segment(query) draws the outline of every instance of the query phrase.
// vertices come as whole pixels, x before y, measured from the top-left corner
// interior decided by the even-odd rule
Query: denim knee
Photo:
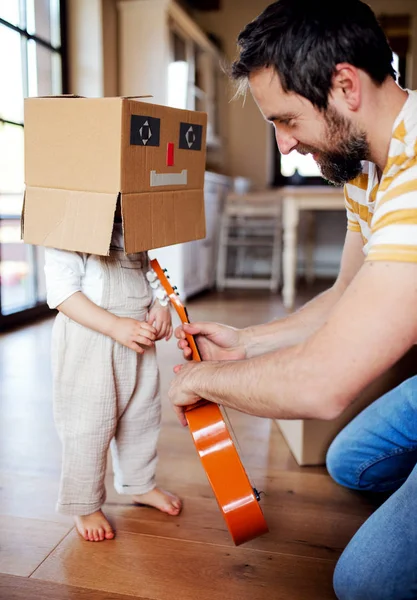
[[[352,552],[348,546],[347,550],[343,553],[338,562],[335,569],[333,579],[333,587],[338,600],[403,600],[416,598],[415,591],[415,587],[407,582],[402,582],[397,572],[383,569],[380,563],[370,561],[368,565],[362,551]]]
[[[383,596],[379,594],[375,596],[370,595],[370,590],[366,588],[367,584],[367,581],[365,581],[357,574],[355,561],[356,557],[346,557],[343,553],[335,568],[333,579],[333,587],[338,600],[384,600]],[[387,599],[385,600],[394,600],[393,598]]]
[[[327,452],[326,461],[326,467],[331,477],[339,484],[352,489],[358,489],[356,469],[349,459],[350,451],[349,445],[344,438],[344,431],[342,431],[332,442]]]
[[[343,553],[336,566],[333,577],[333,587],[338,600],[355,600],[359,598],[363,599],[358,588],[359,583],[357,577],[355,577],[355,562],[345,558]]]

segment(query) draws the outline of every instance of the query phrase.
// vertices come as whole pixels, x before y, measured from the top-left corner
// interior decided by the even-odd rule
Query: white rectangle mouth
[[[188,178],[188,170],[184,169],[179,173],[158,173],[154,170],[150,170],[150,186],[153,187],[173,185],[186,185]]]

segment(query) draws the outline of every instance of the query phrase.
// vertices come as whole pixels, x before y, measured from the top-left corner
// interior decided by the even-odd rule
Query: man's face
[[[282,154],[287,154],[295,149],[302,154],[311,154],[318,165],[324,178],[338,185],[344,184],[359,175],[362,171],[361,161],[369,159],[369,148],[365,133],[358,128],[351,120],[337,112],[330,104],[325,112],[321,112],[306,99],[293,92],[287,93],[283,91],[279,78],[270,66],[252,74],[249,79],[249,86],[255,101],[266,120],[273,123],[278,147]]]

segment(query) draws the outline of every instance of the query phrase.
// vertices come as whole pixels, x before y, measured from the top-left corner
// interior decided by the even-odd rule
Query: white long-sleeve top
[[[103,272],[100,257],[96,255],[50,248],[45,248],[45,267],[47,303],[50,308],[55,308],[75,293],[80,291],[96,304],[101,306],[103,289]],[[122,225],[115,224],[111,244],[112,249],[124,249]]]

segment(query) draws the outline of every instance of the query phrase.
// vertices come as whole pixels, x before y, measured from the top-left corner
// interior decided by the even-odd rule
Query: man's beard
[[[324,178],[336,185],[343,185],[356,177],[362,173],[362,166],[361,161],[369,159],[369,147],[365,133],[355,128],[353,124],[347,119],[339,114],[335,109],[329,107],[324,114],[325,119],[327,126],[326,141],[326,145],[328,149],[322,150],[300,144],[296,150],[302,154],[318,154],[316,161]]]

